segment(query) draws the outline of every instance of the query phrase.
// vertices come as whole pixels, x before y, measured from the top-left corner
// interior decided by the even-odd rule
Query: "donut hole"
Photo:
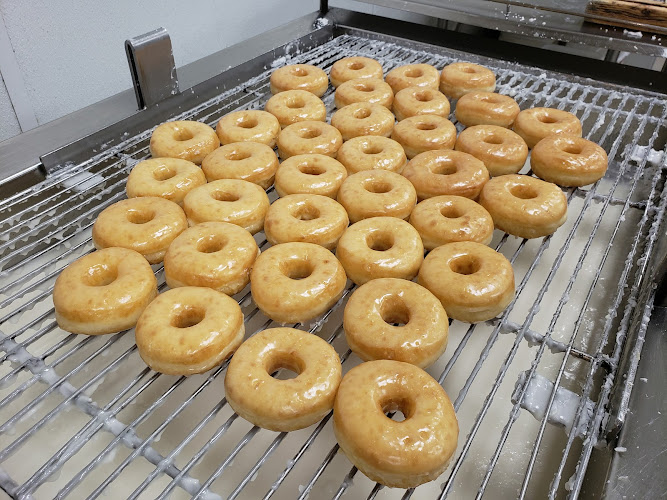
[[[474,67],[468,66],[466,66],[461,69],[461,70],[463,73],[472,74],[476,73],[477,71]]]
[[[318,219],[320,216],[320,211],[314,206],[310,204],[301,204],[294,210],[292,214],[294,218],[303,221],[308,221]]]
[[[363,185],[364,189],[368,192],[378,194],[382,194],[390,192],[393,188],[391,184],[385,181],[371,180],[367,180]]]
[[[537,191],[534,187],[522,184],[520,184],[511,187],[509,191],[514,197],[521,199],[535,199],[538,195]]]
[[[202,322],[205,316],[205,311],[202,307],[192,306],[184,306],[177,309],[171,320],[171,325],[176,328],[189,328]]]
[[[383,298],[379,308],[380,315],[385,322],[393,326],[405,326],[410,320],[410,312],[407,306],[401,297],[397,295],[388,295]]]
[[[291,74],[298,77],[305,77],[308,75],[308,71],[305,69],[301,67],[294,67],[292,68],[291,69]]]
[[[583,149],[582,147],[576,144],[575,144],[569,143],[571,144],[567,144],[562,147],[562,151],[563,151],[570,154],[578,155],[582,153]]]
[[[118,271],[116,267],[103,264],[98,264],[88,269],[82,280],[85,285],[94,287],[110,285],[112,283],[118,278]]]
[[[221,250],[227,245],[228,241],[223,235],[215,234],[217,235],[208,235],[197,241],[196,246],[196,251],[203,253],[213,253],[217,252]]]
[[[434,130],[438,127],[436,124],[432,123],[424,122],[422,122],[415,125],[418,130],[427,131]]]
[[[355,110],[353,113],[353,117],[357,119],[363,119],[367,118],[371,116],[372,112],[370,109],[366,108],[362,108]]]
[[[432,96],[428,93],[424,91],[419,91],[421,92],[417,92],[414,96],[417,101],[422,102],[429,102],[433,100]]]
[[[348,66],[349,69],[351,70],[355,70],[355,71],[363,69],[365,66],[366,65],[362,62],[358,61],[352,61]]]
[[[450,175],[454,174],[458,171],[457,167],[451,159],[445,158],[437,158],[434,162],[430,167],[431,173],[438,175]]]
[[[464,215],[464,212],[457,207],[452,204],[448,204],[441,207],[440,212],[443,217],[453,219],[461,217]]]
[[[314,265],[306,259],[302,258],[300,259],[290,259],[281,263],[281,272],[287,277],[294,280],[301,280],[310,277],[314,271]]]
[[[504,142],[502,138],[495,135],[489,135],[491,136],[487,136],[482,139],[484,143],[495,145],[499,145],[503,143]]]
[[[455,273],[463,275],[470,275],[475,273],[479,271],[481,267],[481,262],[474,256],[469,254],[465,254],[457,257],[453,259],[449,262],[450,269]]]
[[[377,231],[379,232],[374,232],[367,235],[366,240],[367,245],[371,250],[378,251],[386,251],[390,249],[394,246],[394,236],[391,232],[385,231]]]
[[[313,128],[306,128],[298,131],[297,133],[301,139],[313,139],[321,136],[322,134],[321,130]]]
[[[224,191],[214,191],[210,194],[212,198],[218,201],[225,202],[234,202],[240,199],[238,195]]]
[[[423,76],[424,72],[419,68],[410,68],[405,71],[404,75],[409,78],[418,78]]]
[[[490,103],[492,104],[501,102],[500,99],[494,96],[490,96],[487,95],[483,96],[479,99],[481,102]]]
[[[379,154],[383,152],[384,148],[378,145],[366,143],[361,147],[361,151],[365,154]]]
[[[292,379],[298,377],[305,369],[305,362],[299,357],[292,352],[273,351],[267,358],[265,361],[265,368],[268,374],[277,379],[282,380]]]
[[[231,161],[239,161],[247,159],[251,157],[252,155],[251,153],[247,151],[238,150],[234,150],[227,154],[227,159]]]
[[[286,102],[286,106],[291,109],[299,109],[305,107],[305,102],[302,97],[289,97]]]
[[[178,128],[174,130],[174,134],[173,139],[180,142],[182,141],[186,141],[194,138],[194,135],[190,130],[181,128]]]
[[[165,181],[172,178],[176,175],[176,171],[170,167],[165,165],[162,165],[155,169],[152,174],[154,179],[158,181]]]
[[[318,166],[312,165],[304,164],[298,166],[298,170],[302,173],[308,175],[313,175],[315,176],[324,174],[327,171],[323,168]]]
[[[149,222],[155,218],[155,214],[152,210],[142,209],[132,209],[127,211],[127,219],[130,223],[135,224],[144,224]]]
[[[541,122],[547,124],[551,124],[556,123],[560,120],[558,120],[550,115],[541,115],[537,117],[537,120]]]
[[[373,84],[365,83],[359,82],[361,83],[356,83],[354,86],[355,89],[362,92],[371,92],[375,90],[375,86]]]
[[[237,125],[237,126],[245,129],[249,129],[254,128],[258,126],[258,121],[255,117],[249,116],[243,116],[238,120]]]
[[[397,422],[401,422],[410,418],[415,413],[415,406],[413,400],[407,397],[393,396],[387,396],[389,397],[382,398],[379,403],[383,413],[389,418]]]

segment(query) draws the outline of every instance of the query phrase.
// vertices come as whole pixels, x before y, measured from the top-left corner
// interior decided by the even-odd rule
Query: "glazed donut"
[[[251,269],[260,252],[255,240],[249,232],[236,225],[223,222],[206,222],[187,229],[174,240],[167,251],[164,260],[164,272],[167,285],[171,288],[190,286],[207,287],[232,296],[241,291],[249,282]]]
[[[524,165],[528,156],[528,147],[523,139],[516,133],[506,128],[493,125],[475,125],[467,128],[460,133],[456,141],[455,150],[470,154],[483,162],[491,176],[495,176],[518,173]]]
[[[330,251],[317,244],[298,242],[291,242],[272,246],[258,257],[251,273],[251,286],[252,296],[259,309],[268,317],[281,323],[295,323],[307,321],[320,315],[331,308],[342,296],[346,282],[346,276],[342,265]]]
[[[306,194],[292,194],[276,200],[269,208],[265,221],[264,229],[267,240],[273,245],[290,242],[305,242],[320,245],[331,251],[335,248],[339,238],[348,226],[348,215],[343,207],[336,201],[326,196]]]
[[[208,125],[195,121],[174,121],[161,124],[153,131],[150,141],[150,152],[153,157],[165,157],[178,158],[192,162],[199,165],[207,155],[220,146],[218,137]]]
[[[414,187],[406,178],[399,174],[384,170],[365,170],[351,175],[344,181],[338,194],[338,201],[346,210],[352,223],[368,218],[381,216],[396,217],[402,219],[407,219],[415,206],[417,197]]]
[[[576,136],[565,134],[560,134],[547,137],[538,142],[531,153],[531,166],[534,174],[546,181],[555,183],[561,186],[582,186],[594,183],[605,175],[608,165],[607,154],[603,148],[592,142]]]
[[[202,163],[202,170],[208,182],[223,179],[238,179],[254,183],[266,190],[273,184],[275,174],[279,165],[278,159],[272,148],[264,144],[249,142],[239,142],[222,146],[206,157]]]
[[[395,125],[391,138],[395,140],[402,145],[408,158],[412,158],[422,152],[430,150],[453,149],[456,141],[456,128],[453,123],[446,118],[435,115],[417,115],[402,120]]]
[[[109,247],[122,247],[137,251],[144,256],[151,265],[162,261],[168,247],[175,238],[187,228],[187,221],[182,209],[175,203],[159,197],[140,197],[120,201],[109,206],[99,214],[93,226],[92,233],[92,240],[97,250]]]
[[[238,142],[248,142],[261,143],[273,148],[276,143],[276,139],[281,129],[280,124],[275,116],[265,111],[257,110],[244,110],[230,113],[222,117],[218,122],[216,128],[216,132],[221,144],[225,145]]]
[[[334,98],[335,108],[341,108],[356,102],[366,102],[381,105],[390,109],[393,101],[393,92],[390,86],[386,82],[381,79],[371,78],[362,78],[345,81],[336,89]]]
[[[369,281],[357,289],[348,300],[344,312],[344,329],[347,342],[351,350],[365,361],[384,359],[390,359],[406,362],[424,368],[434,363],[445,351],[448,338],[448,317],[439,300],[431,293],[420,285],[406,280],[391,278],[383,278]]]
[[[370,479],[390,487],[411,488],[436,479],[444,472],[457,447],[459,428],[454,408],[443,388],[427,373],[420,368],[411,364],[392,360],[378,360],[363,363],[351,369],[342,380],[335,399],[333,417],[333,428],[339,446],[353,464]],[[386,412],[402,411],[405,421],[399,422],[387,418]]]
[[[229,364],[225,378],[225,395],[231,407],[242,417],[258,427],[284,432],[305,428],[321,420],[332,409],[342,373],[340,360],[334,348],[318,336],[290,328],[273,328],[262,331],[245,341],[238,350]],[[298,374],[296,378],[285,380],[272,377],[273,373],[280,369],[288,369]]]
[[[326,121],[326,108],[322,100],[310,92],[303,90],[289,90],[275,95],[268,100],[265,106],[265,110],[275,116],[283,128],[294,123],[301,121]]]
[[[335,158],[338,150],[343,142],[341,134],[336,128],[326,123],[315,121],[303,121],[290,125],[283,129],[278,137],[277,145],[280,158],[284,160],[294,155],[309,154],[321,154],[333,157]]]
[[[56,280],[53,291],[53,300],[56,320],[60,328],[71,333],[97,335],[119,332],[133,327],[144,309],[157,295],[157,281],[147,260],[135,251],[124,248],[111,247],[88,254],[69,264],[60,274]]]
[[[440,90],[448,97],[452,99],[458,99],[467,93],[479,91],[492,92],[495,90],[496,80],[494,73],[489,69],[483,66],[471,63],[463,62],[459,62],[450,64],[444,67],[440,76]]]
[[[493,318],[502,312],[514,298],[515,286],[513,269],[509,261],[501,254],[483,244],[469,241],[450,243],[437,247],[427,255],[419,272],[418,283],[433,293],[441,302],[450,318],[471,323],[482,322]]]
[[[450,104],[446,96],[440,92],[435,88],[409,87],[396,92],[392,109],[398,121],[413,116],[430,114],[440,116],[447,118],[450,113]]]
[[[383,79],[383,69],[381,64],[377,61],[366,57],[356,56],[354,57],[346,57],[335,62],[332,67],[330,73],[330,79],[333,86],[336,87],[349,80],[367,78]]]
[[[293,65],[287,65],[272,72],[270,79],[270,89],[272,94],[276,94],[290,90],[302,90],[310,92],[320,97],[325,93],[328,87],[328,78],[325,72],[321,69],[315,66],[307,64],[297,64]]]
[[[419,200],[423,200],[431,197],[443,195],[452,195],[461,196],[472,199],[476,199],[485,183],[489,180],[489,174],[483,162],[468,154],[457,151],[445,150],[423,152],[409,162],[403,174],[415,187]]]
[[[189,286],[169,290],[161,294],[147,306],[136,324],[135,339],[140,356],[149,367],[155,371],[171,375],[190,375],[204,372],[218,365],[235,351],[242,342],[245,334],[244,319],[241,309],[237,302],[223,293],[207,288]]]
[[[461,241],[472,241],[488,245],[492,241],[494,226],[493,219],[486,209],[477,203],[465,197],[444,195],[430,198],[419,203],[412,212],[409,222],[419,232],[426,250],[430,250],[447,243]]]
[[[364,102],[357,102],[343,107],[334,113],[331,119],[331,124],[340,131],[344,141],[360,136],[378,136],[389,137],[393,129],[395,121],[394,115],[386,107],[376,104],[372,104]]]
[[[309,154],[305,155],[295,155],[282,162],[275,176],[275,191],[282,197],[291,194],[315,194],[335,198],[342,183],[347,176],[347,172],[344,166],[338,161],[328,156],[317,154]]]
[[[515,119],[513,126],[513,130],[520,135],[531,149],[542,139],[550,135],[560,134],[564,133],[581,137],[582,133],[581,121],[573,114],[565,111],[552,108],[531,108],[520,112]]]
[[[164,198],[181,205],[186,194],[192,189],[206,183],[206,178],[201,168],[189,161],[175,158],[154,158],[139,162],[133,168],[128,177],[126,188],[128,198],[152,196]]]
[[[418,232],[406,221],[393,217],[372,217],[360,221],[350,226],[343,234],[339,241],[336,253],[350,280],[359,285],[376,278],[400,278],[410,280],[415,277],[423,260],[424,250],[422,242]]]
[[[550,235],[567,220],[567,199],[559,187],[554,184],[524,175],[512,174],[496,177],[487,182],[480,194],[479,203],[491,214],[496,228],[522,238],[535,238]]]
[[[190,226],[209,221],[228,222],[239,226],[254,234],[262,230],[266,213],[270,204],[268,197],[263,189],[257,185],[246,181],[234,179],[221,179],[207,184],[191,191],[184,200],[184,210]]]
[[[458,99],[456,106],[455,115],[458,122],[466,126],[485,125],[492,125],[509,128],[513,123],[520,111],[519,106],[514,99],[508,96],[491,92],[469,92]]]
[[[343,144],[338,153],[337,158],[345,167],[350,175],[351,174],[367,170],[378,169],[401,173],[407,164],[407,159],[403,147],[397,142],[392,139],[378,136],[364,136],[351,139]]]
[[[410,87],[429,88],[438,89],[439,77],[438,70],[433,66],[426,64],[411,64],[396,67],[387,73],[385,80],[391,87],[394,93]]]

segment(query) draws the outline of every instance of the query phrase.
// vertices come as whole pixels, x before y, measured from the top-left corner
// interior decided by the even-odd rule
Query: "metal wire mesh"
[[[635,310],[646,259],[653,249],[667,202],[664,190],[667,104],[652,94],[618,89],[599,83],[432,47],[426,48],[359,33],[342,35],[308,51],[276,61],[275,66],[299,62],[315,64],[328,71],[335,59],[359,54],[380,60],[386,71],[399,64],[428,63],[439,67],[460,59],[484,63],[496,71],[499,92],[514,96],[522,108],[550,105],[579,115],[586,136],[609,151],[610,167],[606,177],[590,188],[568,189],[569,220],[553,237],[524,241],[497,231],[491,245],[510,259],[516,272],[517,296],[500,318],[476,325],[451,322],[449,348],[429,371],[445,388],[455,404],[461,428],[459,446],[449,469],[435,482],[407,491],[385,488],[364,478],[339,451],[328,420],[298,432],[276,433],[260,429],[238,418],[226,403],[222,382],[227,362],[206,374],[186,378],[162,375],[148,370],[137,354],[132,331],[105,337],[87,337],[65,333],[55,324],[51,296],[54,280],[67,263],[93,250],[89,234],[96,215],[108,205],[123,198],[126,176],[135,163],[148,157],[150,130],[126,140],[119,148],[66,167],[40,185],[0,202],[0,352],[0,486],[12,496],[42,498],[97,497],[111,491],[114,497],[165,498],[171,495],[201,498],[341,497],[345,492],[354,497],[421,498],[487,496],[559,497],[580,488],[591,449],[595,445],[629,324]],[[235,109],[262,108],[268,97],[268,78],[273,68],[258,68],[257,76],[182,115],[214,125],[221,116]],[[360,362],[345,344],[340,317],[350,286],[339,305],[309,325],[296,325],[326,339],[339,351],[344,372]],[[548,422],[559,385],[580,395],[573,428],[568,433]],[[539,374],[555,382],[540,419],[523,410],[530,380]],[[253,306],[248,289],[238,294],[249,335],[273,324]],[[154,266],[162,291],[166,287],[161,266]],[[331,91],[323,97],[330,115],[334,101]],[[256,236],[261,247],[268,246],[262,232]]]

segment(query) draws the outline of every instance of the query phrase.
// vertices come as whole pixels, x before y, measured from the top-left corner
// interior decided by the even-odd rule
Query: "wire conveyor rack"
[[[452,321],[448,350],[428,371],[442,384],[454,403],[460,424],[459,446],[447,471],[437,480],[413,490],[387,489],[361,475],[337,448],[329,416],[301,432],[278,433],[256,428],[233,413],[225,399],[223,381],[227,362],[205,374],[188,377],[166,376],[147,369],[137,352],[132,331],[97,338],[66,333],[56,326],[51,297],[55,277],[69,263],[92,250],[91,227],[100,210],[125,197],[125,180],[134,163],[149,157],[150,130],[122,138],[119,146],[88,151],[88,160],[64,166],[41,184],[0,201],[0,487],[14,498],[96,498],[110,493],[112,498],[341,498],[381,498],[562,497],[580,492],[592,449],[603,437],[622,352],[640,347],[652,304],[642,293],[667,202],[664,189],[667,104],[654,94],[364,32],[343,32],[325,42],[277,59],[272,66],[259,66],[253,78],[183,113],[180,118],[199,120],[214,126],[221,116],[233,110],[263,108],[268,96],[268,77],[275,66],[299,62],[315,64],[328,71],[335,59],[358,54],[381,60],[385,70],[408,63],[429,63],[439,68],[458,59],[490,65],[498,77],[498,91],[515,97],[521,107],[548,106],[571,111],[581,118],[585,136],[603,146],[611,160],[607,176],[593,186],[565,190],[569,206],[568,222],[550,237],[526,241],[497,231],[491,245],[510,259],[515,271],[518,294],[501,317],[476,325]],[[346,346],[341,319],[345,301],[353,290],[350,284],[339,304],[313,323],[296,326],[325,338],[339,352],[344,372],[361,362]],[[244,311],[247,335],[275,325],[253,306],[248,288],[236,296]],[[562,389],[573,395],[572,421],[565,427],[553,424]],[[530,400],[529,380],[550,379],[540,413]],[[153,266],[162,292],[165,288],[162,266]],[[323,98],[331,115],[333,96],[331,89]],[[264,234],[257,234],[257,242],[266,249]],[[625,343],[632,328],[634,341]]]

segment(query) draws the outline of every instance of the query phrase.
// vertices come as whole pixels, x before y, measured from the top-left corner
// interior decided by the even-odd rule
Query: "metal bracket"
[[[180,93],[172,49],[171,41],[166,29],[161,27],[148,33],[126,40],[125,48],[139,110],[145,108],[172,96]]]

